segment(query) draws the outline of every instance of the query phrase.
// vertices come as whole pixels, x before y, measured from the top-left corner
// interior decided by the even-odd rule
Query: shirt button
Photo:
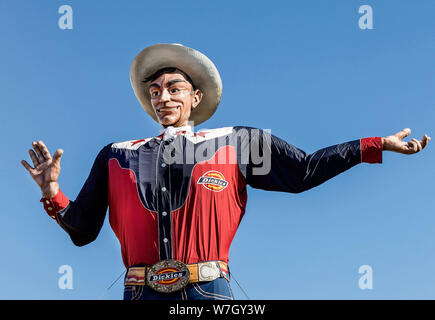
[[[51,207],[46,208],[50,211],[52,211],[54,209]]]
[[[162,162],[161,167],[166,167],[166,163],[163,163]]]
[[[164,193],[167,189],[165,187],[162,187],[161,189]]]
[[[166,210],[165,212],[164,210],[162,213],[163,216],[166,216],[167,214]]]
[[[48,200],[46,200],[46,204],[50,204],[50,201]]]
[[[166,238],[164,238],[163,241],[165,243],[167,243],[169,240]]]

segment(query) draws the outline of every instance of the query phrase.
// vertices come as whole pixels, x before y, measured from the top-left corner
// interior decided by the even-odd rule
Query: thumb
[[[395,134],[395,136],[399,138],[401,140],[406,137],[411,133],[411,129],[410,128],[406,128],[401,131]]]
[[[62,155],[64,151],[63,149],[60,149],[56,150],[56,151],[53,156],[53,160],[55,164],[59,165],[60,164],[60,160]]]

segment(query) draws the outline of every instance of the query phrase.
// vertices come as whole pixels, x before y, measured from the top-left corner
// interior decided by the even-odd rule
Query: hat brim
[[[222,82],[217,68],[209,58],[197,50],[177,44],[156,44],[142,50],[135,58],[132,63],[130,70],[130,79],[135,95],[147,113],[157,122],[159,122],[151,102],[151,98],[149,92],[149,84],[142,81],[153,74],[160,69],[167,67],[174,67],[180,69],[189,75],[197,89],[201,90],[203,96],[201,101],[196,108],[191,111],[191,115],[188,121],[193,121],[195,126],[209,119],[214,113],[219,105],[222,93]]]

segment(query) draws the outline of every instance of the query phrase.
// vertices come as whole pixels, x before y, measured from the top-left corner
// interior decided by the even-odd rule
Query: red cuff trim
[[[361,147],[361,162],[372,163],[382,163],[382,149],[383,151],[382,138],[380,137],[368,137],[370,138],[366,138],[360,139]]]
[[[45,198],[41,198],[40,202],[42,202],[45,210],[51,218],[56,219],[56,213],[67,207],[69,203],[69,199],[64,195],[60,189],[59,189],[58,193],[53,197],[50,199]]]

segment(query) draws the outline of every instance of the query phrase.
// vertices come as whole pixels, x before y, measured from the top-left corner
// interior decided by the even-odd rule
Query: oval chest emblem
[[[224,189],[228,186],[228,183],[222,173],[221,173],[217,171],[209,171],[205,173],[199,178],[197,183],[202,185],[207,189],[216,192],[222,191]]]

